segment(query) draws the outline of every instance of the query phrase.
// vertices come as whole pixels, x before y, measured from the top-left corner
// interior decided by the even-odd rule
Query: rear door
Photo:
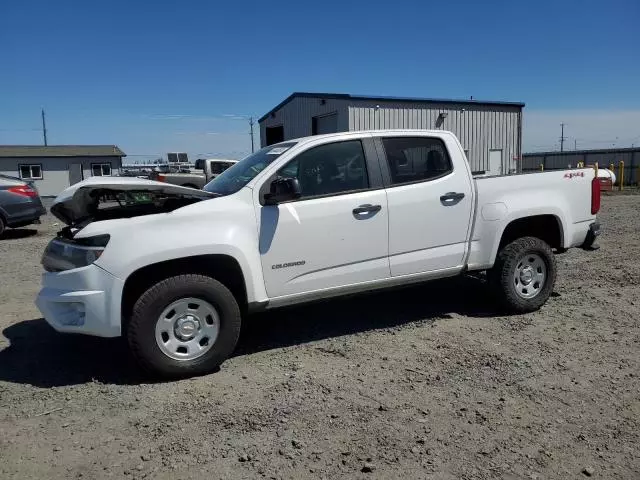
[[[388,258],[388,218],[386,193],[382,184],[379,164],[371,137],[320,144],[303,151],[280,168],[277,174],[266,180],[256,194],[261,197],[274,177],[294,177],[298,179],[302,190],[302,198],[274,206],[259,205],[260,239],[260,250],[264,279],[268,295],[272,298],[288,295],[305,293],[364,282],[389,278],[390,274]]]
[[[470,175],[462,161],[455,169],[448,148],[442,138],[417,136],[388,136],[377,139],[378,148],[386,159],[384,163],[389,213],[389,249],[391,275],[398,276],[458,268],[462,267],[470,229],[472,208],[472,187]]]

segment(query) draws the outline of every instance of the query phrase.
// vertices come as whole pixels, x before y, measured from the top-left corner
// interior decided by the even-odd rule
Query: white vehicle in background
[[[149,178],[162,182],[198,189],[202,189],[204,185],[238,162],[237,160],[223,159],[197,159],[193,167],[197,171],[179,172],[166,172],[158,173],[156,172]]]
[[[170,378],[208,373],[223,362],[235,349],[243,316],[249,312],[355,293],[483,271],[507,311],[528,313],[541,307],[550,296],[556,279],[555,252],[574,247],[592,248],[600,229],[595,217],[600,205],[600,188],[592,169],[585,169],[474,179],[458,139],[450,131],[390,130],[331,134],[298,139],[263,148],[225,171],[200,191],[164,183],[128,178],[93,178],[70,187],[57,198],[50,211],[68,225],[45,249],[43,285],[36,302],[48,322],[58,331],[112,337],[125,335],[135,357],[149,373]]]

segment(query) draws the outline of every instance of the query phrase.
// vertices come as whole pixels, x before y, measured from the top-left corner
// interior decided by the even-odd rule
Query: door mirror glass
[[[270,192],[265,194],[264,198],[265,202],[265,205],[275,205],[282,202],[300,198],[301,194],[300,184],[297,178],[277,178],[270,183]]]

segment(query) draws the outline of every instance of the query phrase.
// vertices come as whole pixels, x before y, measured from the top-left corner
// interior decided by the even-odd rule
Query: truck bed
[[[476,211],[472,233],[468,266],[470,270],[489,268],[497,250],[502,233],[509,223],[522,217],[540,215],[553,216],[561,226],[562,248],[578,246],[583,243],[590,225],[596,218],[591,212],[591,182],[595,175],[591,168],[568,170],[485,177],[473,177],[476,188]],[[481,243],[494,245],[492,250],[479,248]]]

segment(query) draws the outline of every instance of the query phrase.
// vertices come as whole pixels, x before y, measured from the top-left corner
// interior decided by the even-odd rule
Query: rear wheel
[[[557,270],[555,258],[550,246],[541,239],[534,237],[524,237],[516,240],[503,247],[498,253],[494,267],[488,272],[489,280],[502,304],[512,313],[524,313],[537,310],[545,304],[552,292],[556,281]]]
[[[0,214],[0,236],[1,238],[6,228],[6,225],[3,217]]]
[[[168,378],[178,378],[204,374],[212,371],[226,360],[234,350],[240,333],[241,317],[238,303],[230,291],[215,279],[200,275],[190,274],[168,278],[149,288],[135,303],[131,320],[128,326],[127,335],[131,351],[143,368],[153,375]]]

